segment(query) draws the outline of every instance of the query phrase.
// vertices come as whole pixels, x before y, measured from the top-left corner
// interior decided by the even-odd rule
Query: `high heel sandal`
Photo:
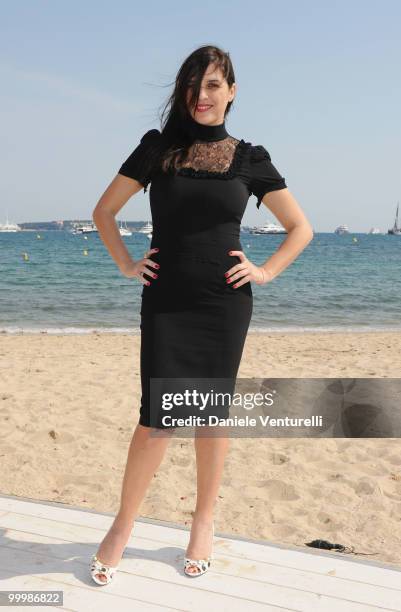
[[[211,564],[211,560],[214,559],[212,553],[210,556],[204,559],[191,559],[187,557],[184,558],[184,573],[188,576],[194,577],[199,576],[205,573],[209,568]],[[187,571],[190,567],[195,567],[199,570],[195,572]],[[214,522],[212,525],[212,537],[214,537]]]
[[[97,554],[93,554],[90,561],[90,571],[92,578],[96,584],[101,585],[105,585],[111,583],[116,573],[120,566],[121,560],[125,553],[125,546],[120,559],[116,566],[109,565],[101,561],[97,556]],[[105,578],[105,581],[98,577],[99,574]],[[114,522],[111,528],[110,528],[108,534],[114,527]],[[131,533],[132,528],[131,526],[130,533]]]
[[[92,578],[96,583],[100,585],[104,585],[109,584],[112,580],[119,567],[119,564],[114,567],[103,563],[99,560],[95,554],[91,558],[90,570]],[[98,573],[106,577],[106,581],[98,578]]]

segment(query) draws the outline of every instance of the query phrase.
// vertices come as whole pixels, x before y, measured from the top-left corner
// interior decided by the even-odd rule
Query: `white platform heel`
[[[211,564],[211,560],[213,559],[213,555],[211,555],[204,559],[193,559],[186,557],[184,559],[184,573],[188,576],[192,577],[196,577],[201,575],[205,573],[209,568]],[[196,567],[197,571],[195,572],[187,571],[191,567]],[[214,522],[212,528],[212,537],[214,537]]]
[[[90,569],[91,575],[94,582],[100,585],[105,585],[111,583],[119,567],[119,564],[114,567],[103,563],[99,560],[95,554],[91,558],[91,562]],[[98,577],[99,574],[104,576],[107,580],[103,580]]]

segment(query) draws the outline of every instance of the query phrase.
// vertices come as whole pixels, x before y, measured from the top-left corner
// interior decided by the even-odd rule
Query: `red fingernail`
[[[159,276],[157,274],[153,274],[153,278],[157,278]]]
[[[158,269],[160,268],[159,264],[155,264],[155,268]]]
[[[146,285],[150,285],[150,284],[149,280],[146,284]]]
[[[225,274],[226,278],[229,274],[227,271]]]
[[[238,286],[236,284],[232,286],[235,288]]]
[[[159,248],[155,248],[155,251],[159,251]]]
[[[227,278],[226,283],[228,283],[232,282],[232,279],[228,279]]]

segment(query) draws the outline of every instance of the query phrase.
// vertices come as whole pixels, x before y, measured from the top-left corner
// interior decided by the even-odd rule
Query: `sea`
[[[66,333],[119,332],[140,333],[140,305],[142,285],[138,279],[123,276],[97,233],[76,235],[64,230],[0,233],[0,332],[5,333]],[[252,283],[254,303],[250,331],[270,332],[301,331],[385,331],[401,329],[401,236],[355,233],[341,235],[316,232],[313,239],[300,255],[273,281],[262,286]],[[255,235],[242,230],[240,239],[245,255],[256,265],[263,264],[277,249],[287,235]],[[147,236],[135,231],[132,236],[122,238],[134,260],[142,258],[151,243]]]

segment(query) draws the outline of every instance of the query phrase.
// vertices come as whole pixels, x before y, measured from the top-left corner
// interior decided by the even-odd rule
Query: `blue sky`
[[[152,0],[142,3],[123,1],[2,1],[0,8],[0,69],[2,92],[0,155],[2,167],[0,222],[5,222],[6,211],[13,222],[82,218],[89,218],[97,201],[143,133],[153,127],[159,128],[158,113],[171,91],[176,72],[187,55],[202,44],[216,44],[230,52],[236,74],[237,96],[226,124],[230,135],[265,146],[316,231],[330,231],[343,222],[353,231],[367,231],[374,225],[386,231],[393,223],[397,200],[401,200],[401,82],[399,77],[401,54],[401,4],[398,0],[276,1],[166,2]],[[117,218],[131,220],[150,219],[149,196],[141,191],[126,204]],[[274,218],[263,204],[258,211],[255,196],[250,196],[243,224],[259,224]]]

